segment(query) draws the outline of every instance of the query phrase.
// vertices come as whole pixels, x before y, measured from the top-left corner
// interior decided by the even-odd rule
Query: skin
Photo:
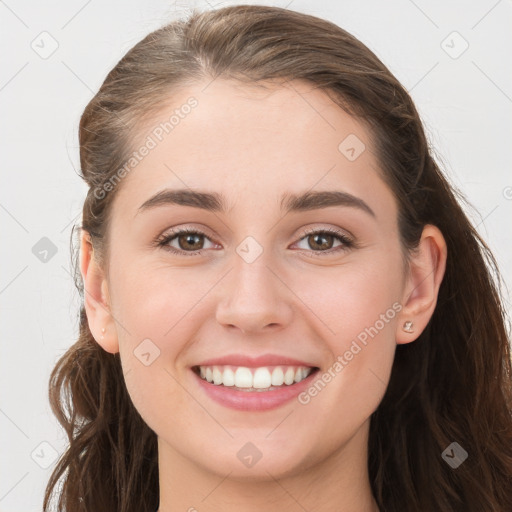
[[[415,341],[433,314],[446,263],[446,243],[435,226],[425,226],[418,251],[411,255],[409,268],[403,264],[397,224],[397,206],[393,194],[381,178],[368,131],[321,92],[298,80],[284,86],[269,83],[267,90],[217,78],[212,84],[201,83],[173,95],[172,101],[140,133],[141,142],[148,134],[147,127],[156,126],[193,95],[199,103],[122,181],[113,205],[108,273],[97,264],[86,232],[82,233],[81,270],[86,290],[86,312],[92,334],[108,353],[120,352],[126,383],[136,409],[158,436],[160,480],[160,512],[189,511],[377,511],[366,470],[369,419],[380,403],[389,379],[396,345]],[[273,410],[261,412],[234,411],[212,401],[200,388],[189,367],[210,358],[237,352],[253,356],[270,353],[298,358],[327,371],[365,328],[371,326],[397,302],[402,307],[324,389],[303,406],[295,399]],[[343,190],[367,202],[376,218],[355,207],[337,206],[283,215],[278,207],[282,194],[311,190]],[[223,193],[230,208],[226,213],[214,213],[189,206],[167,205],[137,213],[141,204],[163,188],[188,188]],[[177,256],[151,243],[173,227],[197,227],[208,234],[198,239],[203,254]],[[306,228],[324,229],[332,227],[353,238],[358,246],[335,252],[342,242],[328,239],[322,256],[304,233]],[[366,149],[352,162],[337,147],[351,133],[364,142]],[[262,255],[249,264],[235,250],[250,235],[263,247]],[[133,352],[148,337],[161,351],[151,365],[145,367]],[[237,458],[237,453],[247,442],[253,443],[263,455],[250,469]],[[177,249],[193,251],[176,238],[170,244]],[[401,329],[406,320],[414,321],[413,334]]]

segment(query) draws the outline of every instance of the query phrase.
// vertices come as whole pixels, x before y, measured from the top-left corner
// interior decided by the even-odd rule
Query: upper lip
[[[194,366],[219,366],[228,365],[246,367],[253,367],[276,366],[283,365],[308,367],[315,368],[316,366],[309,363],[285,356],[273,354],[267,354],[256,357],[254,357],[238,354],[233,354],[220,357],[214,358],[203,361]]]

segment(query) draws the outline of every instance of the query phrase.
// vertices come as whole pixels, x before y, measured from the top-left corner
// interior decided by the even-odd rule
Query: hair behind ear
[[[58,498],[57,509],[84,512],[107,510],[154,512],[158,505],[157,435],[147,426],[133,405],[126,388],[119,355],[106,353],[96,342],[89,331],[85,310],[82,306],[79,339],[59,360],[51,374],[49,386],[49,399],[52,410],[69,438],[69,447],[61,457],[50,478],[44,498],[43,510],[48,512],[53,493],[60,479],[64,477],[63,485]],[[133,467],[144,478],[134,479]],[[89,492],[92,485],[95,492]]]

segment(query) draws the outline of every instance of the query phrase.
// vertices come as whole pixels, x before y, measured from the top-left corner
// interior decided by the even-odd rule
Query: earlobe
[[[94,250],[89,235],[86,231],[82,231],[80,251],[80,269],[84,286],[84,304],[87,316],[90,331],[100,346],[106,351],[110,353],[115,353],[119,352],[119,346],[114,322],[110,310],[110,301],[107,282],[102,271],[94,257]]]
[[[406,280],[402,302],[403,306],[398,321],[396,335],[396,343],[401,344],[408,343],[415,340],[423,332],[434,312],[441,283],[445,273],[447,254],[446,242],[441,232],[435,225],[425,225],[419,244],[416,250],[411,253],[409,264],[409,273]]]

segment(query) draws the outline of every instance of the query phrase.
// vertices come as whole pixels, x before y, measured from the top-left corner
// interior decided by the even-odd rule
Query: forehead
[[[139,128],[134,147],[136,151],[144,145],[152,147],[123,178],[116,202],[124,209],[122,215],[134,214],[145,199],[164,188],[185,188],[221,191],[231,205],[241,202],[257,202],[262,206],[276,204],[284,192],[298,193],[310,189],[342,188],[355,195],[387,194],[391,198],[390,192],[380,178],[369,133],[361,123],[334,103],[325,92],[306,82],[296,81],[280,84],[270,82],[249,85],[229,80],[217,79],[209,82],[198,83],[176,92],[164,101],[160,110],[145,121]]]

